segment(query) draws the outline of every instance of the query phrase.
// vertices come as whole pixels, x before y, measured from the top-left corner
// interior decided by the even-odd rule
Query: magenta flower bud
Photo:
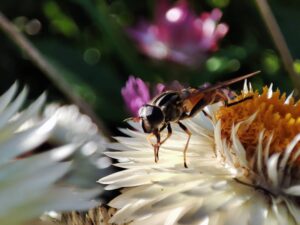
[[[164,91],[165,87],[165,85],[158,83],[155,87],[153,93],[153,95],[151,95],[149,86],[142,80],[140,78],[136,78],[132,76],[131,75],[125,85],[126,86],[121,89],[121,93],[125,102],[126,106],[128,110],[133,116],[137,116],[138,111],[141,106],[147,103],[155,96],[159,94]]]
[[[126,81],[126,86],[122,88],[121,92],[126,105],[128,110],[134,115],[136,116],[137,113],[139,108],[144,104],[150,100],[150,95],[148,86],[144,83],[141,79],[130,76],[127,82]]]

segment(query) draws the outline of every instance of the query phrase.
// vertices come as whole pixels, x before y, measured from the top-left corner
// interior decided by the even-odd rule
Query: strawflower
[[[146,135],[138,124],[130,123],[137,130],[121,129],[128,137],[116,137],[117,143],[110,144],[110,150],[106,155],[121,161],[115,165],[126,169],[101,179],[101,183],[107,184],[106,189],[110,190],[122,188],[120,195],[111,201],[108,205],[119,209],[109,222],[119,224],[127,222],[133,225],[138,224],[166,224],[170,225],[183,224],[196,225],[200,224],[219,225],[231,224],[248,225],[279,225],[286,224],[295,225],[300,223],[300,180],[299,173],[300,151],[300,113],[299,102],[295,102],[292,96],[287,97],[278,90],[274,92],[271,87],[265,87],[261,94],[245,83],[243,91],[232,100],[236,102],[247,97],[247,100],[226,108],[221,102],[205,107],[206,115],[202,112],[193,118],[182,121],[192,133],[187,155],[188,168],[183,167],[183,151],[187,138],[186,133],[173,124],[173,135],[160,148],[160,157],[158,163],[154,163],[153,148],[146,140]],[[166,135],[165,131],[162,136]]]
[[[45,94],[42,95],[25,109],[21,111],[21,108],[25,101],[28,91],[26,87],[22,90],[20,94],[17,94],[18,85],[14,84],[7,92],[0,96],[0,203],[0,220],[2,225],[15,225],[24,223],[38,217],[45,212],[79,210],[89,209],[100,203],[94,199],[100,194],[101,189],[93,187],[82,180],[80,175],[76,172],[78,168],[78,162],[75,156],[82,151],[85,145],[85,141],[66,140],[65,142],[57,142],[51,145],[51,139],[58,128],[63,126],[57,114],[54,113],[48,116],[41,116],[41,111],[46,99]],[[82,156],[82,161],[90,161],[87,156]],[[71,176],[73,180],[64,179]],[[79,121],[73,121],[74,124]]]
[[[70,143],[75,143],[81,146],[79,150],[74,153],[73,160],[73,168],[72,172],[65,181],[84,187],[96,187],[100,189],[98,185],[95,182],[97,178],[107,175],[111,172],[111,160],[102,153],[106,150],[106,145],[108,142],[104,135],[91,120],[88,116],[81,113],[76,105],[65,105],[61,106],[57,104],[50,104],[46,106],[40,119],[48,118],[55,116],[57,120],[56,125],[50,135],[48,141],[49,144],[56,145],[64,145]]]
[[[127,29],[129,34],[136,42],[139,48],[142,52],[151,57],[160,60],[169,60],[181,64],[191,66],[198,66],[205,60],[209,53],[216,51],[218,47],[218,42],[228,33],[228,26],[223,23],[218,23],[222,16],[222,12],[218,9],[213,9],[210,13],[206,12],[201,14],[200,16],[196,16],[193,11],[189,8],[187,1],[183,0],[177,2],[175,5],[171,6],[167,1],[163,0],[158,2],[155,12],[155,17],[153,22],[141,21],[137,27]]]

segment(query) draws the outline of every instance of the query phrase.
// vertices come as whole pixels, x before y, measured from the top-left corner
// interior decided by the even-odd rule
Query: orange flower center
[[[244,101],[232,106],[224,106],[220,108],[216,114],[217,119],[221,120],[221,132],[222,138],[225,138],[231,144],[231,130],[233,125],[245,120],[255,113],[257,114],[253,122],[247,125],[241,125],[237,133],[237,135],[246,150],[248,159],[252,158],[256,151],[260,132],[264,131],[263,147],[272,134],[273,136],[270,148],[270,154],[283,152],[287,146],[300,131],[300,102],[295,103],[294,99],[290,98],[289,102],[285,103],[286,99],[286,95],[284,92],[281,96],[279,89],[273,92],[272,96],[268,98],[268,88],[264,87],[261,96],[257,91],[253,92],[251,91],[246,94],[241,94],[234,99],[234,102],[249,96],[252,96],[252,98]],[[295,148],[293,154],[300,146],[299,142]],[[297,162],[300,163],[300,157],[298,157]]]

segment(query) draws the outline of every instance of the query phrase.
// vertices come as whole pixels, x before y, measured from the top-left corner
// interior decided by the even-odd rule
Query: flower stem
[[[300,89],[300,78],[299,76],[294,69],[293,62],[294,64],[293,59],[283,35],[267,1],[268,0],[255,0],[259,10],[266,25],[268,29],[276,47],[279,52],[281,58],[284,66],[290,77],[296,89],[295,91],[295,95],[299,95]]]
[[[36,47],[34,47],[26,37],[19,31],[17,27],[6,18],[4,14],[0,10],[0,29],[22,50],[26,53],[28,57],[43,73],[56,87],[64,95],[69,99],[69,101],[78,106],[81,111],[89,116],[98,127],[101,131],[109,137],[109,133],[105,127],[103,123],[97,116],[90,106],[78,95],[74,92],[69,84],[64,80],[62,76],[57,69],[50,64],[39,51]]]

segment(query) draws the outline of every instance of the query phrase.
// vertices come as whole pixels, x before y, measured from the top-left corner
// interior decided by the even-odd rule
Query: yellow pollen
[[[224,106],[220,108],[216,114],[216,118],[221,121],[221,132],[222,138],[225,138],[231,144],[231,130],[233,125],[245,120],[255,113],[257,114],[254,120],[251,124],[241,126],[238,131],[237,135],[246,150],[248,159],[253,157],[257,148],[259,133],[264,131],[263,146],[266,146],[267,140],[273,135],[272,141],[270,147],[270,154],[277,152],[281,153],[298,133],[300,133],[300,105],[299,101],[295,103],[294,99],[290,98],[288,103],[285,105],[286,95],[284,92],[281,96],[279,89],[275,91],[269,99],[268,96],[268,88],[264,87],[261,96],[257,91],[239,95],[234,100],[234,102],[241,100],[246,97],[252,96],[252,98],[241,102],[232,106]],[[295,148],[293,154],[300,146],[299,142]],[[300,157],[298,157],[297,162],[298,166],[300,163]]]

